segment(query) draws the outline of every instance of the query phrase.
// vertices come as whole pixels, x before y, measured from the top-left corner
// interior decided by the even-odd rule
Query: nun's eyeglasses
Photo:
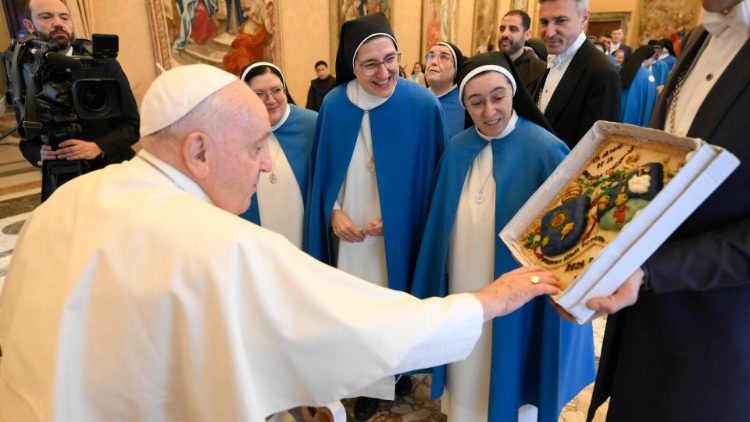
[[[264,91],[254,91],[262,101],[264,101],[270,96],[272,96],[277,99],[281,97],[281,96],[284,92],[283,88],[279,87],[277,87],[270,90]]]
[[[375,75],[379,70],[381,65],[385,67],[387,71],[393,71],[398,69],[399,62],[401,54],[399,53],[393,53],[388,55],[381,61],[374,60],[370,60],[363,62],[357,63],[361,67],[363,75],[370,76]]]
[[[425,61],[428,62],[435,60],[439,61],[442,63],[449,63],[453,62],[453,58],[449,54],[445,53],[438,54],[428,53],[425,57]]]

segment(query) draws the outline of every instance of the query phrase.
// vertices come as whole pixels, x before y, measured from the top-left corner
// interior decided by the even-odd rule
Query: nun
[[[441,41],[432,46],[425,58],[426,67],[425,78],[429,86],[429,90],[437,97],[443,110],[447,131],[449,138],[465,129],[465,112],[460,103],[458,96],[458,88],[456,82],[457,69],[463,64],[464,58],[458,46],[447,42]]]
[[[298,248],[302,248],[304,216],[304,202],[307,192],[310,149],[318,113],[296,106],[288,93],[285,78],[278,67],[268,62],[257,62],[247,66],[242,73],[241,79],[255,92],[262,101],[268,114],[272,131],[269,137],[269,149],[271,161],[271,168],[269,173],[261,175],[249,209],[241,215],[245,219],[283,235]]]
[[[643,66],[653,54],[653,49],[649,46],[640,46],[624,64],[620,71],[621,84],[622,88],[620,122],[644,127],[648,127],[653,109],[658,95],[656,78],[649,67]]]
[[[406,292],[413,271],[428,209],[432,179],[447,138],[443,115],[436,97],[421,86],[399,77],[399,48],[389,23],[381,12],[345,22],[342,26],[336,62],[337,87],[327,94],[320,109],[312,149],[310,190],[307,202],[305,250],[315,258],[380,286]],[[393,379],[375,384],[360,395],[374,398],[394,399]],[[374,413],[378,403],[371,400],[358,400],[355,413],[361,421]],[[395,392],[405,394],[411,392],[407,376]]]
[[[518,77],[504,54],[486,53],[468,59],[458,72],[459,97],[474,125],[452,138],[442,157],[436,177],[435,188],[413,282],[413,294],[423,298],[477,290],[500,274],[519,266],[497,234],[553,171],[568,153],[568,147],[550,132],[548,125],[526,91],[517,85]],[[432,391],[433,399],[443,395],[441,404],[450,421],[557,421],[561,408],[594,379],[593,337],[591,324],[580,326],[563,320],[550,304],[548,298],[538,298],[509,315],[486,322],[476,347],[466,360],[433,369]]]

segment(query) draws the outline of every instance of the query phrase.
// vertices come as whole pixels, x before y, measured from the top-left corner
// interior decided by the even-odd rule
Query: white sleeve
[[[462,360],[469,355],[481,334],[484,318],[483,309],[478,299],[468,293],[450,295],[443,299],[425,299],[434,309],[435,315],[427,322],[418,336],[414,337],[407,353],[396,368],[396,374]]]

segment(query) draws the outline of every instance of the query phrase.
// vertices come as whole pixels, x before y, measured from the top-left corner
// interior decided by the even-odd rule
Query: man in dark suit
[[[606,53],[612,55],[618,50],[622,50],[624,53],[625,60],[629,59],[632,53],[632,49],[627,45],[623,42],[624,33],[622,28],[616,28],[611,33],[611,43],[609,51]]]
[[[741,165],[678,229],[673,236],[648,259],[642,270],[638,270],[613,296],[591,300],[588,307],[609,315],[589,419],[593,417],[596,408],[611,395],[607,421],[671,420],[676,421],[750,421],[750,337],[748,333],[750,322],[750,199],[746,192],[750,176],[750,127],[747,122],[750,96],[750,0],[702,0],[704,11],[703,23],[690,34],[680,59],[654,111],[650,126],[680,135],[701,138],[730,151],[740,159]]]
[[[498,44],[499,50],[506,54],[510,57],[523,84],[527,89],[531,93],[545,73],[546,67],[546,61],[542,61],[531,48],[525,48],[526,41],[531,38],[531,18],[525,11],[516,9],[510,11],[503,16],[499,29]]]
[[[42,201],[46,200],[56,188],[77,175],[102,168],[109,164],[121,162],[132,158],[135,154],[131,146],[138,141],[139,116],[137,106],[125,74],[117,61],[111,58],[105,60],[99,69],[84,68],[74,74],[79,79],[107,77],[116,80],[121,101],[119,115],[104,119],[80,119],[80,131],[73,138],[71,134],[61,135],[59,145],[50,145],[42,141],[42,137],[38,134],[29,135],[24,131],[19,147],[23,155],[31,164],[42,167]],[[71,15],[66,5],[58,0],[32,0],[27,3],[24,25],[30,33],[35,33],[40,40],[51,44],[57,51],[71,55],[85,55],[88,43],[76,42]]]
[[[620,112],[620,99],[621,91],[619,74],[610,61],[587,40],[583,30],[588,21],[590,13],[587,0],[540,0],[539,16],[542,34],[549,54],[547,74],[540,81],[535,90],[535,98],[540,109],[559,137],[572,149],[584,134],[599,120],[618,121]]]

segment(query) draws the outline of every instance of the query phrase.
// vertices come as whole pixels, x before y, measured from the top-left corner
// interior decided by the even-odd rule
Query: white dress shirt
[[[564,75],[573,57],[586,40],[586,35],[582,32],[571,46],[563,52],[557,55],[548,55],[548,66],[549,71],[545,83],[540,96],[538,106],[542,113],[544,113],[556,89]]]

